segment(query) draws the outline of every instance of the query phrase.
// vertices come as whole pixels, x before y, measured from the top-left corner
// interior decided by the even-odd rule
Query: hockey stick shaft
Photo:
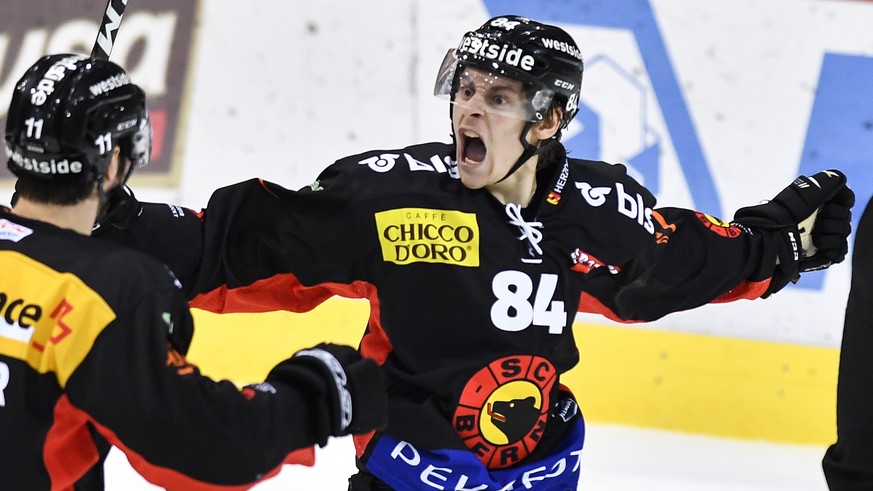
[[[99,31],[93,48],[90,56],[95,59],[108,60],[112,51],[121,21],[129,0],[108,0],[107,7],[101,23]]]

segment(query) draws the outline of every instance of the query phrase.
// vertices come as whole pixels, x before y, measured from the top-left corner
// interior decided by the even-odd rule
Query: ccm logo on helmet
[[[557,78],[554,82],[554,86],[567,90],[571,91],[575,89],[575,84],[570,82],[558,79]]]
[[[80,56],[72,56],[61,59],[47,70],[40,81],[35,88],[31,98],[31,103],[36,106],[40,106],[45,103],[49,96],[54,92],[55,84],[64,78],[68,70],[72,71],[76,69],[76,63],[83,58]]]

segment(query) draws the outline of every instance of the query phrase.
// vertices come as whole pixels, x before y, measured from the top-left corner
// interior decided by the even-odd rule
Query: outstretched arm
[[[823,269],[844,259],[846,252],[854,194],[846,185],[845,177],[837,171],[827,171],[808,177],[801,176],[768,203],[739,209],[734,221],[729,223],[702,213],[680,208],[657,208],[652,214],[655,232],[642,252],[619,268],[621,272],[611,275],[603,274],[589,279],[580,306],[581,311],[600,313],[614,320],[628,322],[654,320],[670,313],[690,309],[709,303],[768,297],[799,278],[799,273]]]
[[[110,190],[108,200],[92,231],[93,237],[144,252],[157,259],[168,266],[180,280],[188,297],[193,297],[197,292],[192,291],[203,250],[203,224],[198,214],[192,210],[171,204],[155,203],[141,203],[128,187],[117,187]]]
[[[107,440],[124,451],[135,468],[150,481],[173,489],[204,489],[215,484],[238,490],[275,472],[284,463],[297,462],[298,450],[326,444],[329,437],[369,431],[384,426],[387,412],[385,389],[380,369],[372,360],[362,359],[352,347],[322,345],[296,354],[274,368],[262,383],[239,390],[230,380],[215,381],[201,374],[198,368],[186,360],[184,347],[175,345],[193,329],[183,297],[167,289],[145,298],[128,311],[119,314],[95,340],[84,360],[71,374],[65,388],[68,397],[57,408],[58,417],[74,423],[84,435],[92,425]]]

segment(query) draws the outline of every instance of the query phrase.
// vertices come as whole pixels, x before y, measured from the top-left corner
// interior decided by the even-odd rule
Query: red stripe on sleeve
[[[107,441],[124,452],[132,467],[146,480],[168,490],[201,491],[219,490],[224,491],[240,491],[248,489],[257,482],[265,480],[278,474],[283,464],[298,464],[310,466],[315,464],[314,446],[290,452],[283,462],[263,475],[258,481],[240,485],[223,485],[201,481],[173,469],[152,464],[142,456],[125,445],[112,430],[96,422],[86,413],[72,404],[65,394],[58,401],[55,407],[55,422],[49,432],[44,449],[44,455],[46,466],[51,477],[52,491],[71,491],[76,481],[98,462],[99,457],[86,423],[91,423]]]
[[[611,320],[622,323],[635,323],[641,321],[623,319],[618,316],[598,299],[592,295],[584,291],[581,296],[579,307],[580,312],[592,313],[602,315]]]
[[[190,306],[216,313],[245,313],[274,311],[281,310],[293,312],[308,312],[332,296],[337,295],[348,298],[368,298],[372,303],[375,298],[375,290],[370,283],[356,281],[350,284],[326,283],[308,287],[301,284],[293,274],[285,273],[257,281],[248,286],[231,289],[223,286],[211,291],[199,294],[190,302]]]
[[[99,461],[99,454],[87,426],[89,419],[88,415],[73,406],[69,401],[67,395],[62,395],[58,400],[54,408],[54,421],[46,436],[43,449],[44,462],[51,481],[51,491],[72,490],[75,483],[90,469]]]
[[[727,293],[712,301],[711,303],[725,303],[743,299],[753,300],[758,298],[765,293],[769,286],[772,279],[767,279],[762,281],[756,282],[745,281],[741,283]]]

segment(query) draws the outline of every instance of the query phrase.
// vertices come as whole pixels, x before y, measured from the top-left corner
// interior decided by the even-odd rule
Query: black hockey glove
[[[848,253],[848,237],[851,231],[851,210],[855,202],[855,194],[849,187],[844,187],[834,195],[832,199],[822,206],[815,217],[810,232],[810,240],[812,245],[805,250],[805,254],[801,254],[800,267],[801,272],[818,270],[843,261]],[[801,231],[801,236],[805,245],[807,241]]]
[[[92,235],[97,235],[115,230],[126,230],[137,217],[142,213],[143,209],[142,205],[136,198],[131,190],[126,186],[116,186],[107,193],[107,200],[102,209],[99,215],[92,231]]]
[[[267,377],[266,381],[293,384],[299,377],[298,370],[304,367],[316,372],[325,381],[331,424],[331,434],[335,436],[365,433],[374,429],[383,429],[387,422],[387,403],[386,386],[382,370],[372,359],[362,358],[356,350],[348,346],[322,343],[312,348],[299,351],[291,358],[276,366]]]
[[[854,204],[854,194],[846,184],[846,178],[839,170],[821,171],[813,176],[800,176],[769,202],[739,209],[734,216],[734,223],[753,229],[781,231],[783,241],[779,248],[777,266],[765,297],[783,288],[789,281],[796,282],[802,272],[824,269],[843,260],[848,252],[848,236],[850,232],[851,208]]]

